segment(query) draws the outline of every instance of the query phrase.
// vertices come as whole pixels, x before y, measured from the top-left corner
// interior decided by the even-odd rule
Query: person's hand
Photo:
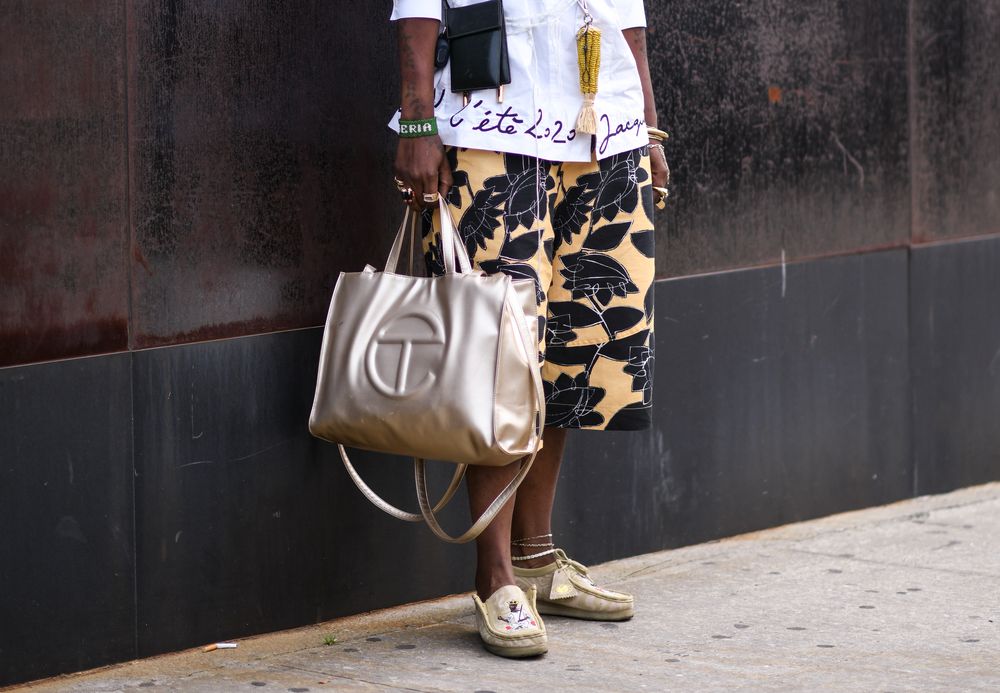
[[[657,187],[665,187],[669,182],[670,172],[663,147],[662,146],[650,146],[650,164],[651,168],[653,185]],[[657,142],[654,144],[661,144]]]
[[[659,209],[663,209],[666,192],[660,192],[661,190],[665,191],[670,177],[670,172],[662,143],[651,139],[649,150],[650,165],[652,176],[652,183],[654,187],[654,201]]]
[[[424,199],[423,195],[437,193],[445,197],[452,185],[452,174],[439,136],[435,136],[399,139],[395,164],[395,176],[413,191],[413,195],[409,205],[415,212],[437,204]]]

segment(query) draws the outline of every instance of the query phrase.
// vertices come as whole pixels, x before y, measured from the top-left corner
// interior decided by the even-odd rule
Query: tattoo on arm
[[[646,58],[647,56],[645,34],[644,30],[640,28],[634,29],[625,29],[623,33],[633,53],[637,60],[641,57]]]
[[[644,98],[644,104],[645,118],[647,125],[655,127],[657,123],[657,115],[647,54],[645,28],[638,27],[622,30],[624,35],[634,57],[638,70]]]
[[[401,106],[404,114],[411,118],[423,118],[433,116],[433,53],[440,25],[437,20],[423,19],[406,19],[398,21],[398,40],[400,64],[401,90]]]

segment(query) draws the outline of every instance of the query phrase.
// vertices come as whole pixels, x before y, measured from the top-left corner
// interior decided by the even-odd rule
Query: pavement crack
[[[934,547],[929,550],[936,551],[956,546],[961,545],[962,542],[956,540],[952,540],[944,544]]]

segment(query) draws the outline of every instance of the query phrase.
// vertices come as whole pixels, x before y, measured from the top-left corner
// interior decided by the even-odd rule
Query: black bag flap
[[[503,25],[503,9],[501,0],[489,0],[464,7],[452,8],[447,9],[447,28],[449,40],[484,32],[499,30]]]

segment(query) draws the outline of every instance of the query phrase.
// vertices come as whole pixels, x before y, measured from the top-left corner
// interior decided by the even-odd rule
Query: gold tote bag
[[[534,280],[513,280],[502,272],[489,276],[472,268],[445,201],[440,201],[441,251],[446,271],[440,277],[417,277],[394,273],[407,235],[412,256],[419,216],[407,209],[382,273],[369,266],[360,272],[341,273],[332,296],[325,328],[309,429],[317,437],[337,444],[346,470],[361,492],[376,506],[401,520],[426,522],[436,536],[459,544],[475,539],[516,491],[540,448],[545,405],[537,354],[537,323]],[[435,515],[455,494],[467,465],[503,466],[525,458],[517,475],[466,533],[452,538],[438,525]],[[381,498],[363,481],[350,460],[344,446],[413,457],[420,514],[403,511]],[[424,459],[451,461],[459,465],[443,498],[432,508],[428,500]]]

